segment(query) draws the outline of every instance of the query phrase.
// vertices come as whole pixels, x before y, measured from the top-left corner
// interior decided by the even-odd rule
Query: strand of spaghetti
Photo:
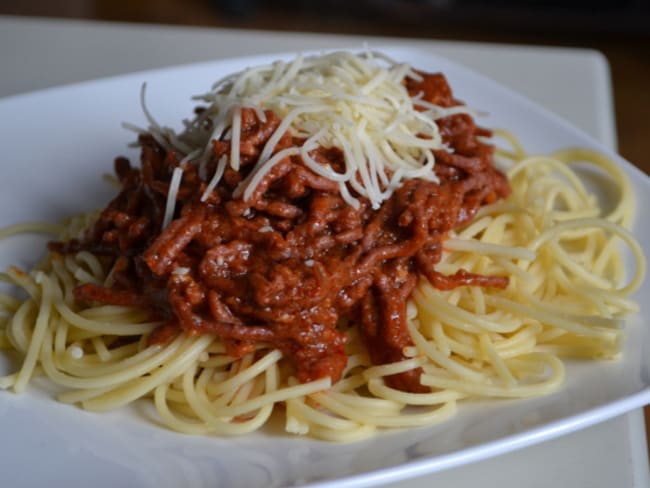
[[[26,354],[33,336],[33,330],[29,330],[30,325],[34,323],[33,315],[37,313],[37,306],[35,302],[31,300],[26,300],[18,309],[10,319],[6,332],[7,338],[14,348],[23,354]]]
[[[113,372],[118,371],[124,367],[125,363],[141,361],[156,353],[156,347],[140,349],[138,343],[131,343],[123,346],[107,349],[108,355],[107,359],[101,359],[96,355],[90,354],[85,352],[78,343],[72,343],[66,350],[64,343],[62,348],[56,346],[57,337],[55,338],[54,361],[58,369],[76,377],[92,377]],[[67,324],[62,320],[61,330]],[[74,351],[74,348],[79,348],[81,353]],[[137,361],[131,358],[138,357]]]
[[[49,323],[49,317],[51,312],[52,298],[52,289],[50,280],[48,276],[41,272],[37,272],[35,278],[35,282],[41,285],[41,299],[38,308],[38,314],[35,321],[33,330],[23,363],[17,376],[13,388],[15,392],[19,393],[24,391],[30,378],[32,377]]]
[[[291,434],[302,435],[308,435],[310,432],[310,424],[297,413],[294,399],[290,399],[286,401],[285,427],[285,431]]]
[[[348,354],[348,360],[345,368],[343,372],[344,377],[354,370],[361,368],[367,368],[372,364],[366,351],[352,352],[351,350]],[[362,341],[358,334],[354,334],[351,330],[348,336],[348,345],[352,346],[355,345],[362,345]]]
[[[548,213],[550,220],[554,221],[560,221],[569,220],[577,218],[595,218],[600,217],[600,209],[593,207],[591,208],[574,209],[566,211],[549,211]]]
[[[54,306],[59,314],[72,325],[82,330],[96,334],[100,334],[120,336],[129,336],[148,333],[154,330],[161,323],[157,322],[148,322],[129,324],[122,324],[96,320],[89,320],[71,310],[69,306],[63,302],[60,296],[54,300]]]
[[[572,296],[583,301],[574,300],[569,303],[556,301],[551,303],[544,301],[524,290],[518,290],[527,302],[531,303],[534,307],[548,311],[552,313],[557,313],[569,316],[576,320],[588,320],[603,327],[620,328],[621,320],[617,318],[612,318],[612,312],[609,307],[613,305],[620,309],[634,311],[638,305],[633,302],[611,294],[606,290],[585,286],[576,286],[562,270],[554,270],[553,276],[564,289],[571,290]],[[590,312],[595,309],[601,316]]]
[[[168,391],[169,387],[169,383],[163,383],[155,388],[154,393],[154,405],[159,416],[168,427],[178,432],[194,435],[204,435],[210,432],[210,427],[203,422],[191,421],[188,419],[182,420],[172,413],[167,402]]]
[[[340,392],[353,391],[359,388],[364,386],[367,382],[363,374],[356,374],[354,375],[345,377],[338,382],[331,386],[331,390]]]
[[[201,361],[201,366],[205,368],[212,367],[220,367],[225,366],[230,364],[236,360],[233,356],[217,353],[210,351],[210,354],[213,354],[213,356],[204,361]]]
[[[61,224],[55,224],[44,222],[24,222],[7,226],[1,229],[0,230],[0,240],[3,240],[9,237],[21,234],[27,234],[31,233],[52,235],[57,236],[62,233],[64,226]]]
[[[70,388],[81,389],[94,389],[124,384],[143,376],[167,363],[177,352],[184,342],[181,336],[164,347],[154,346],[126,359],[104,365],[79,365],[75,368],[69,368],[67,372],[74,371],[75,376],[57,369],[52,352],[52,343],[51,332],[46,337],[40,359],[46,374],[57,383]]]
[[[547,167],[556,171],[564,177],[571,185],[576,192],[579,199],[588,199],[588,194],[583,184],[575,173],[562,162],[547,156],[533,156],[521,160],[507,171],[508,179],[515,180],[519,173],[524,172],[532,167]],[[537,183],[534,179],[531,183]],[[557,184],[562,182],[555,182]]]
[[[394,415],[398,415],[405,405],[390,399],[377,398],[366,395],[360,395],[356,392],[342,392],[330,390],[328,393],[345,405],[358,409],[372,411],[376,415],[385,415],[389,416]]]
[[[241,386],[237,389],[235,394],[230,404],[233,405],[238,405],[248,401],[249,398],[253,398],[262,394],[264,390],[262,380],[260,376],[257,376],[250,381]]]
[[[150,314],[145,310],[138,308],[116,305],[96,305],[78,311],[78,315],[90,320],[104,320],[109,319],[118,322],[122,321],[131,322],[145,321]]]
[[[100,281],[104,279],[105,273],[101,264],[96,256],[87,251],[80,251],[74,255],[74,259],[76,262],[80,262],[86,265],[90,270],[92,275],[96,280]]]
[[[314,408],[308,405],[304,402],[304,397],[287,399],[287,408],[293,409],[293,415],[297,416],[303,422],[310,428],[315,424],[322,426],[328,429],[337,431],[358,429],[360,424],[347,419],[337,417]]]
[[[74,303],[74,299],[75,277],[74,273],[71,273],[65,263],[65,260],[58,257],[51,259],[51,264],[54,276],[59,283],[59,288],[63,288],[61,294],[65,302],[70,304]]]
[[[291,432],[293,431],[289,429],[304,429],[304,434],[309,433],[315,437],[325,440],[339,442],[349,442],[364,439],[375,433],[376,429],[375,426],[359,423],[325,414],[307,405],[303,402],[295,399],[287,400],[288,408],[290,404],[295,415],[291,417],[291,423],[286,429]]]
[[[554,152],[551,157],[569,164],[573,164],[583,161],[593,164],[603,169],[614,181],[619,190],[619,202],[609,214],[604,217],[607,220],[620,223],[624,228],[629,228],[632,224],[634,204],[634,192],[629,179],[619,166],[610,158],[601,153],[593,150],[582,148],[570,148]]]
[[[421,329],[425,335],[431,338],[436,343],[441,354],[448,357],[451,353],[451,345],[445,332],[442,323],[429,315],[425,317],[426,316],[419,317],[418,321]],[[415,357],[418,353],[417,348],[413,347],[405,355],[408,357]],[[406,320],[413,320],[416,318],[409,318]]]
[[[180,374],[195,361],[198,356],[214,338],[209,336],[202,336],[197,338],[189,337],[184,339],[181,345],[175,352],[172,358],[146,376],[136,378],[115,388],[111,391],[83,401],[82,404],[85,409],[95,411],[104,411],[114,409],[129,403],[152,391],[157,385],[169,381]]]
[[[428,406],[445,403],[461,399],[466,395],[450,390],[445,390],[428,393],[414,393],[404,392],[387,386],[382,378],[373,378],[368,381],[368,390],[374,395],[380,398],[389,399],[407,405],[421,405]]]
[[[522,326],[515,334],[508,336],[500,336],[500,340],[493,344],[501,358],[507,358],[509,354],[516,355],[520,355],[510,352],[519,347],[525,347],[532,339],[532,345],[534,345],[535,339],[542,329],[542,325],[537,322],[533,322]]]
[[[32,337],[33,331],[28,330],[28,324],[34,323],[34,319],[28,317],[28,313],[34,315],[36,312],[36,304],[30,300],[25,300],[11,318],[5,331],[5,335],[8,343],[21,354],[25,355],[29,347]],[[4,388],[11,386],[15,380],[15,375],[7,375],[3,382],[6,386]],[[14,378],[8,383],[9,377]]]
[[[530,360],[526,356],[508,359],[507,363],[513,373],[519,379],[524,380],[531,377],[541,377],[548,373],[546,363],[538,361]],[[531,353],[544,352],[535,350]]]
[[[408,414],[403,413],[391,415],[376,415],[375,412],[369,410],[347,405],[341,399],[339,395],[332,392],[315,393],[311,396],[314,400],[324,407],[335,413],[344,417],[361,423],[373,425],[379,427],[415,427],[419,426],[432,425],[448,418],[456,412],[456,405],[455,401],[449,401],[436,408],[422,413]]]
[[[568,271],[586,283],[586,284],[595,288],[608,289],[613,286],[613,283],[605,277],[602,277],[586,269],[584,265],[569,255],[557,241],[547,241],[545,245],[549,247],[549,250],[553,257],[554,261],[554,266],[559,267],[563,267]]]
[[[5,390],[11,388],[15,383],[18,375],[17,371],[16,373],[13,373],[2,376],[0,376],[0,389]]]
[[[352,442],[366,439],[376,433],[376,427],[372,425],[361,425],[353,430],[340,431],[327,428],[322,428],[317,425],[310,426],[310,432],[313,436],[327,441],[340,442]]]
[[[226,391],[222,392],[218,395],[213,395],[212,399],[208,398],[209,391],[204,392],[200,390],[200,386],[197,381],[195,387],[200,393],[199,398],[205,401],[205,410],[210,411],[233,404],[235,398],[239,389],[254,380],[256,378],[252,378],[246,382],[242,382],[236,387]],[[213,375],[213,380],[210,384],[219,384],[232,378],[242,371],[249,367],[252,363],[252,354],[248,354],[234,363],[228,371],[222,374],[217,373]]]
[[[329,377],[303,384],[297,385],[293,387],[286,387],[260,396],[250,401],[246,404],[228,407],[219,410],[218,414],[224,416],[235,416],[247,413],[257,409],[266,404],[273,404],[285,401],[289,398],[300,396],[306,396],[319,391],[328,390],[331,384]]]
[[[12,285],[14,285],[24,290],[32,300],[37,302],[41,300],[40,287],[35,282],[34,277],[26,273],[14,266],[8,266],[6,273],[0,273],[0,280]]]
[[[214,409],[203,393],[195,391],[194,377],[196,373],[196,365],[187,370],[183,377],[183,389],[185,397],[193,412],[207,425],[214,431],[231,434],[238,433],[242,433],[254,430],[266,422],[272,411],[273,407],[273,402],[262,404],[257,408],[246,410],[244,413],[248,414],[257,410],[256,414],[248,421],[231,422],[230,415],[226,416],[215,414],[219,409]]]
[[[96,352],[97,356],[103,362],[110,360],[111,356],[109,351],[104,342],[102,338],[98,337],[92,337],[91,340],[92,345]]]
[[[475,237],[480,234],[490,225],[494,218],[489,215],[480,218],[476,218],[471,221],[466,227],[455,232],[451,232],[449,239],[455,238],[463,240],[470,239]]]
[[[240,404],[246,401],[250,398],[254,398],[259,396],[263,394],[266,388],[268,388],[266,378],[261,376],[257,376],[254,380],[244,387],[239,389],[236,396],[233,400],[232,404]],[[276,368],[270,368],[266,371],[276,371]],[[277,384],[273,389],[273,390],[277,389]],[[277,377],[277,373],[275,376]]]
[[[586,325],[559,313],[545,310],[536,309],[525,303],[519,303],[507,298],[495,296],[488,296],[486,299],[490,305],[515,314],[524,315],[536,320],[544,324],[556,326],[576,334],[588,336],[596,336],[613,337],[617,335],[618,331],[603,327]]]
[[[564,364],[556,357],[548,354],[540,353],[532,353],[527,356],[537,358],[551,368],[552,373],[547,379],[532,385],[527,384],[512,386],[499,386],[486,383],[480,384],[462,380],[433,375],[426,370],[421,377],[421,384],[428,386],[443,389],[448,389],[453,390],[474,396],[487,397],[521,398],[539,396],[551,393],[557,390],[561,385],[564,379]]]
[[[446,332],[444,326],[440,323],[438,335],[428,334],[425,326],[426,322],[424,317],[420,317],[418,321],[420,324],[420,330],[423,336],[428,337],[438,346],[440,353],[448,357],[453,354],[465,359],[477,356],[476,355],[477,348],[475,339],[466,342],[462,342],[456,338],[453,331]],[[437,339],[441,338],[446,346],[445,351],[441,347],[441,342]]]
[[[512,387],[516,385],[516,381],[501,355],[497,352],[488,335],[489,334],[481,334],[479,337],[479,341],[481,353],[482,356],[486,357],[491,364],[493,368],[506,387]]]
[[[526,260],[531,261],[535,259],[535,253],[529,249],[522,247],[508,246],[477,241],[475,240],[450,238],[444,241],[444,246],[445,250],[452,251],[472,252],[482,256],[495,256],[506,257],[512,259]]]
[[[98,280],[88,272],[82,268],[78,267],[73,275],[77,282],[83,284],[87,284],[89,283],[100,286],[102,285],[102,281]]]
[[[618,256],[617,239],[611,238],[597,251],[598,254],[593,264],[593,273],[605,274],[606,269],[613,261],[616,265],[615,280],[618,281],[624,275],[624,267],[619,255]]]
[[[277,390],[279,385],[278,370],[277,364],[274,365],[266,369],[263,375],[259,375],[252,381],[237,390],[237,393],[230,404],[237,405],[245,402],[249,399],[258,397],[266,391],[273,391]]]
[[[537,176],[534,186],[544,190],[544,201],[541,207],[544,214],[553,215],[558,212],[565,212],[569,213],[577,209],[584,208],[593,209],[595,202],[594,196],[587,193],[585,188],[582,189],[585,195],[577,194],[575,189],[569,183],[562,181],[558,181],[557,178],[547,174],[546,176]],[[555,210],[557,209],[568,209],[566,210]]]
[[[194,367],[189,369],[183,374],[181,382],[186,381],[186,377],[190,371],[194,371],[192,378],[195,383],[195,388],[200,391],[205,392],[206,386],[212,379],[217,377],[218,373],[214,368],[207,368],[202,366],[200,360],[193,366]],[[235,395],[236,390],[234,390],[230,392],[231,397]]]
[[[494,245],[503,245],[516,247],[516,244],[507,240],[509,235],[508,230],[508,226],[515,225],[515,215],[509,214],[502,214],[491,218],[491,222],[486,226],[485,230],[481,236],[475,236],[476,239],[486,243],[490,243]]]
[[[256,376],[260,374],[272,365],[281,359],[282,353],[278,350],[272,350],[253,364],[253,365],[244,369],[237,375],[217,385],[211,385],[208,390],[211,395],[217,395],[227,391],[236,389]]]
[[[505,333],[513,332],[516,327],[511,324],[501,324],[473,314],[449,303],[427,282],[421,280],[417,287],[413,292],[413,296],[418,307],[427,311],[433,316],[437,316],[444,317],[446,324],[467,332],[478,333],[487,331]]]
[[[589,340],[585,340],[572,334],[566,334],[544,344],[540,343],[539,347],[549,346],[550,347],[554,346],[565,349],[560,349],[560,354],[570,354],[570,357],[582,357],[580,358],[590,357],[600,359],[607,359],[612,360],[620,357],[622,352],[621,349],[623,337],[621,335],[612,341],[604,341],[597,338],[592,338]]]
[[[446,356],[439,351],[434,343],[427,340],[418,330],[414,322],[407,321],[407,325],[412,339],[415,345],[421,353],[425,354],[432,362],[441,366],[454,374],[465,378],[470,381],[483,381],[486,377],[486,373],[473,370],[463,365],[458,361]]]
[[[54,356],[59,357],[72,356],[72,351],[67,349],[66,347],[68,331],[68,323],[60,319],[60,317],[57,317],[54,323],[52,328],[54,332]]]
[[[604,219],[596,219],[588,218],[586,219],[577,219],[556,224],[554,227],[546,230],[541,234],[534,241],[529,244],[529,248],[535,251],[548,241],[557,237],[567,230],[571,229],[587,227],[599,227],[604,229],[619,237],[626,242],[632,252],[636,262],[636,271],[632,279],[629,284],[615,291],[616,294],[623,295],[630,295],[640,287],[644,279],[646,270],[646,260],[642,248],[638,242],[627,229]]]
[[[385,376],[402,373],[420,367],[424,362],[425,360],[422,356],[417,358],[409,359],[391,363],[368,367],[363,373],[363,376],[368,380]]]
[[[300,396],[306,396],[316,392],[329,389],[331,385],[331,379],[328,377],[302,384],[292,387],[287,387],[270,392],[253,399],[244,404],[213,409],[211,415],[216,418],[223,417],[233,417],[254,411],[265,405],[278,403],[284,401],[289,398]]]
[[[470,287],[470,293],[472,297],[473,305],[473,312],[478,315],[486,315],[487,313],[484,296],[483,290],[478,287]],[[482,273],[483,275],[487,275],[486,271],[485,266],[480,266],[482,267],[477,267],[478,272]],[[486,263],[487,259],[482,260]]]
[[[507,157],[514,161],[520,161],[526,157],[526,152],[523,148],[517,137],[515,137],[513,133],[509,131],[501,129],[493,129],[493,135],[497,137],[501,137],[507,140],[510,144],[514,152],[510,153],[506,152],[501,148],[497,146],[497,153]]]

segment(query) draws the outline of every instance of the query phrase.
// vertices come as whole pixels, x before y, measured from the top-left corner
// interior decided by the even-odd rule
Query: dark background
[[[128,22],[160,23],[166,24],[355,34],[487,42],[529,44],[594,48],[604,53],[610,63],[613,85],[620,154],[650,174],[650,157],[647,150],[650,131],[650,0],[377,0],[86,0],[0,0],[0,14],[46,16]]]
[[[620,154],[650,175],[650,7],[650,0],[388,0],[68,0],[0,0],[0,15],[20,15],[213,27],[391,36],[467,41],[526,44],[588,48],[600,50],[608,59],[611,70]],[[650,408],[646,408],[646,431],[650,433]]]

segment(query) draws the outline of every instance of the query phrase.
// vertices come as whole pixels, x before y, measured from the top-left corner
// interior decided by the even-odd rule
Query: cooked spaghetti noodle
[[[380,428],[430,425],[452,416],[458,401],[470,397],[526,397],[546,394],[560,388],[565,374],[561,357],[614,358],[620,353],[621,317],[638,309],[630,297],[644,279],[645,257],[629,230],[634,209],[629,181],[610,159],[588,150],[568,150],[548,156],[527,156],[509,133],[500,133],[513,147],[496,153],[512,189],[509,195],[500,172],[493,167],[491,146],[479,139],[490,132],[477,128],[438,75],[427,75],[396,64],[398,80],[436,123],[407,121],[405,109],[395,113],[425,140],[437,140],[446,146],[423,146],[418,156],[398,144],[412,139],[402,134],[383,153],[394,165],[382,169],[369,139],[359,138],[371,156],[367,168],[349,163],[356,149],[337,151],[334,141],[347,144],[340,125],[328,136],[308,119],[292,137],[273,112],[243,104],[229,106],[230,126],[220,111],[206,126],[206,108],[180,138],[152,123],[151,135],[142,135],[143,173],[119,158],[115,165],[123,192],[103,213],[77,217],[57,226],[24,225],[6,229],[0,237],[27,231],[53,232],[59,241],[45,260],[27,274],[12,266],[1,278],[26,292],[26,300],[3,294],[0,343],[23,357],[20,370],[0,379],[0,387],[24,391],[32,377],[43,374],[66,389],[58,399],[94,411],[114,409],[144,397],[152,399],[163,422],[173,430],[195,434],[238,435],[258,429],[283,405],[287,431],[337,441],[360,439]],[[300,242],[298,247],[318,249],[289,263],[282,286],[274,288],[269,274],[258,276],[237,259],[256,253],[267,261],[276,233],[285,237],[305,223],[319,224],[329,232]],[[591,163],[607,173],[620,189],[621,200],[606,216],[571,167],[574,162]],[[428,201],[440,206],[426,216],[428,235],[417,234],[418,205]],[[637,262],[636,271],[626,284],[620,240],[628,246]],[[195,148],[200,126],[211,136],[219,132],[210,153]],[[268,71],[271,81],[302,71],[296,62]],[[330,296],[315,284],[314,272],[341,284]],[[208,247],[205,235],[187,229],[206,226],[226,233]],[[332,204],[333,219],[311,221],[316,205]],[[363,96],[390,76],[369,72]],[[304,282],[295,288],[287,284],[292,268],[301,268]],[[400,183],[398,158],[410,165],[414,175]],[[239,79],[229,79],[229,92],[217,91],[219,103],[226,103]],[[357,274],[348,277],[331,263],[335,256]],[[244,243],[252,233],[263,241],[265,251]],[[226,227],[241,221],[237,246]],[[350,225],[333,231],[337,219],[357,223],[365,233]],[[147,191],[157,193],[149,202],[141,182],[152,175]],[[422,254],[408,242],[417,241],[430,250]],[[288,288],[292,294],[284,302],[275,295]],[[452,198],[458,199],[455,210],[443,213]],[[326,176],[348,176],[329,185]],[[322,174],[311,173],[313,164],[323,165]],[[421,180],[422,168],[436,172]]]

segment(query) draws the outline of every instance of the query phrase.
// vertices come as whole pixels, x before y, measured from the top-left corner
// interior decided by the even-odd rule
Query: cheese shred
[[[241,108],[253,108],[260,122],[265,123],[265,111],[270,110],[280,118],[281,122],[264,146],[250,177],[245,180],[247,188],[239,188],[237,193],[246,200],[254,193],[255,187],[279,160],[277,144],[286,133],[304,140],[300,153],[305,165],[315,173],[338,182],[344,201],[356,208],[360,203],[354,194],[369,200],[376,210],[406,178],[422,178],[436,182],[434,150],[449,150],[443,143],[435,120],[453,113],[473,113],[471,109],[463,106],[448,108],[440,107],[411,96],[403,82],[405,78],[419,79],[419,75],[407,64],[394,62],[385,56],[366,49],[358,54],[338,52],[306,57],[300,55],[290,62],[279,60],[267,65],[248,68],[218,81],[208,93],[194,97],[208,105],[193,120],[185,123],[184,131],[177,135],[160,126],[145,106],[145,114],[149,124],[148,131],[180,153],[199,149],[201,154],[197,163],[203,169],[212,154],[212,140],[230,140],[230,148],[227,163],[233,170],[240,170]],[[345,171],[339,172],[316,161],[309,153],[319,147],[339,147],[344,153]],[[213,180],[221,178],[224,167],[220,164]],[[207,192],[202,195],[203,201],[209,196]]]

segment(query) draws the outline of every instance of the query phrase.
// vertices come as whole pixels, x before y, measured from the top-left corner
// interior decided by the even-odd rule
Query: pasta
[[[546,156],[528,156],[510,132],[496,131],[507,147],[497,150],[495,158],[505,173],[512,191],[507,198],[484,202],[471,218],[447,232],[435,271],[445,276],[508,277],[506,282],[493,281],[486,286],[438,286],[422,273],[405,303],[408,344],[401,348],[397,359],[376,364],[361,330],[350,320],[339,321],[337,331],[343,336],[346,361],[337,380],[327,376],[298,378],[287,348],[276,347],[267,341],[248,342],[234,355],[232,345],[217,333],[177,330],[167,340],[151,340],[166,329],[160,318],[133,304],[107,304],[100,300],[79,300],[79,288],[109,288],[119,279],[120,259],[112,259],[86,249],[53,252],[27,273],[13,266],[0,276],[1,279],[22,290],[27,298],[1,294],[0,346],[15,351],[22,359],[20,370],[0,378],[0,387],[20,393],[40,374],[66,389],[57,399],[96,412],[122,407],[141,398],[153,402],[162,421],[173,430],[190,434],[242,435],[262,427],[270,416],[283,414],[287,432],[342,442],[364,438],[383,428],[428,426],[451,417],[464,398],[523,398],[555,392],[564,382],[565,366],[562,358],[615,359],[621,353],[622,317],[639,310],[631,297],[645,277],[645,256],[630,231],[634,210],[633,194],[625,174],[605,156],[586,149],[570,149]],[[335,185],[351,208],[362,204],[364,197],[374,206],[391,197],[397,186],[391,186],[390,175],[401,171],[396,161],[383,170],[378,164],[361,178],[362,186],[349,175]],[[239,153],[247,107],[236,106],[232,111],[229,146],[211,162],[200,160],[201,170],[207,173],[201,199],[204,203],[230,169],[225,164],[245,165],[244,155]],[[325,144],[325,133],[302,134],[303,152],[291,147],[259,154],[260,162],[244,180],[251,184],[233,192],[246,202],[284,157],[314,158],[311,143]],[[99,214],[80,215],[59,224],[25,224],[4,229],[1,239],[24,231],[52,234],[61,243],[79,238],[96,226]],[[606,173],[619,187],[620,201],[604,216],[596,197],[587,190],[572,165],[590,163]],[[176,194],[183,191],[182,178],[188,178],[187,162],[206,155],[190,144],[173,172],[165,198],[162,232],[174,232],[174,223],[180,220]],[[464,106],[438,107],[422,99],[423,109],[443,111],[434,118],[468,117]],[[158,145],[188,144],[157,126],[151,131]],[[636,273],[626,278],[621,242],[629,248],[636,261]],[[393,379],[416,370],[420,388],[405,388]],[[302,68],[295,62],[268,74],[278,79]],[[426,146],[418,167],[410,166],[417,179],[424,168],[430,170]],[[179,264],[169,273],[181,279],[191,271]],[[378,74],[364,85],[368,91],[381,82]],[[414,156],[406,149],[398,156],[409,163]],[[332,139],[347,144],[342,133],[333,132]],[[273,148],[290,125],[279,128]],[[408,76],[409,67],[397,66],[401,77]],[[225,134],[227,124],[211,129]],[[372,154],[370,139],[364,147]],[[255,115],[260,122],[270,115]]]

